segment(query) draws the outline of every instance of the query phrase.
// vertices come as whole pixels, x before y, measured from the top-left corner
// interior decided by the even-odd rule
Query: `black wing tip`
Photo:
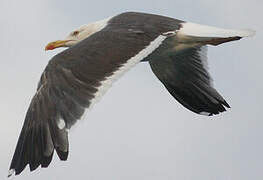
[[[221,103],[228,108],[231,108],[229,104],[228,104],[225,100]]]
[[[29,165],[30,171],[33,171],[39,167],[48,167],[52,160],[55,148],[58,155],[61,160],[67,160],[68,154],[68,141],[67,132],[60,130],[57,126],[58,112],[55,112],[55,108],[49,108],[47,111],[43,108],[49,107],[53,107],[55,106],[54,102],[47,98],[48,89],[42,88],[42,92],[42,96],[37,96],[41,93],[38,93],[32,100],[29,109],[28,109],[23,127],[19,137],[11,163],[9,172],[8,177],[12,176],[12,174],[18,175]]]
[[[65,161],[66,161],[68,157],[69,151],[62,151],[58,149],[56,149],[57,155],[59,156],[60,160]]]
[[[19,175],[26,167],[28,163],[29,167],[29,168],[31,172],[35,170],[40,166],[42,168],[47,168],[51,162],[53,157],[53,152],[49,157],[43,156],[41,160],[37,162],[31,163],[33,162],[29,162],[25,164],[19,166],[17,165],[14,166],[14,165],[11,166],[8,172],[8,176],[6,177],[11,177],[13,175]]]
[[[7,175],[8,178],[14,175],[18,175],[24,170],[26,166],[25,166],[23,167],[21,168],[23,169],[17,169],[17,170],[14,168],[10,168],[8,172],[8,177]]]
[[[35,170],[40,166],[42,167],[40,168],[47,168],[51,162],[53,157],[53,151],[52,154],[49,156],[42,156],[42,157],[38,162],[30,163],[29,164],[30,170],[31,172]]]
[[[29,166],[31,172],[35,170],[40,166],[40,162],[36,162],[38,163],[30,163]]]
[[[212,109],[212,113],[211,110],[198,112],[197,113],[201,115],[210,116],[217,115],[228,110],[225,108],[231,108],[229,104],[224,100],[225,101],[220,101],[219,104],[216,104],[213,110]]]
[[[47,168],[51,162],[53,157],[53,154],[54,150],[51,155],[47,157],[45,156],[42,158],[41,163],[41,168]]]

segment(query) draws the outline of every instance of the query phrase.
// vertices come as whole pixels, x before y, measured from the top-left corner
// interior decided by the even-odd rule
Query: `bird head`
[[[95,24],[87,24],[89,25],[84,25],[77,29],[73,31],[63,40],[59,40],[48,43],[46,47],[45,46],[45,50],[52,50],[56,48],[63,47],[70,47],[74,45],[88,37],[92,34],[93,34],[95,30],[94,25]]]

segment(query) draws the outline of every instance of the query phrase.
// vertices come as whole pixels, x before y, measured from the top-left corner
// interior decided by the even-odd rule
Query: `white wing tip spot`
[[[8,172],[8,177],[12,176],[15,172],[15,169],[10,169]]]
[[[58,124],[59,129],[64,129],[65,127],[65,121],[62,119],[59,120],[57,126]]]
[[[200,112],[199,114],[201,115],[210,116],[212,114],[208,112]]]

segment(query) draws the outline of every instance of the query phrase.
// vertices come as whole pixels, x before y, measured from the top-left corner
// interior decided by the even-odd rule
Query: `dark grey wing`
[[[74,46],[66,50],[52,58],[41,77],[37,92],[33,98],[26,115],[25,120],[10,167],[10,175],[14,172],[19,175],[28,163],[31,171],[34,170],[41,165],[41,167],[47,167],[51,161],[55,149],[61,160],[66,160],[68,155],[69,148],[67,134],[68,136],[68,130],[77,120],[81,118],[84,112],[104,90],[105,83],[111,83],[118,76],[122,75],[123,73],[145,57],[161,44],[164,37],[156,33],[152,33],[144,34],[144,29],[139,32],[135,31],[127,31],[127,28],[111,27],[115,25],[109,25],[103,30],[93,35]]]
[[[55,101],[57,101],[56,92],[56,88],[52,88],[52,85],[49,83],[43,83],[40,87],[35,95],[32,100],[29,108],[26,115],[24,124],[22,130],[20,134],[16,148],[11,164],[10,169],[10,176],[14,170],[16,174],[20,174],[28,163],[31,171],[35,169],[40,165],[43,167],[47,167],[51,161],[53,154],[55,148],[61,160],[66,160],[68,155],[68,147],[67,130],[58,128],[57,123],[60,118],[56,112],[58,107]]]
[[[176,52],[172,50],[168,50],[163,52],[162,48],[157,49],[160,51],[159,55],[154,55],[155,58],[148,57],[151,68],[154,73],[158,78],[164,85],[171,95],[177,100],[184,106],[190,110],[196,113],[204,115],[210,115],[217,114],[226,110],[225,107],[230,107],[224,99],[216,90],[212,85],[211,78],[207,70],[206,46],[202,46],[183,50]]]

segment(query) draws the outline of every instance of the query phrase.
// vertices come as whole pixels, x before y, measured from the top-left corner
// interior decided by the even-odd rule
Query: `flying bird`
[[[214,115],[224,111],[230,106],[212,85],[212,80],[207,68],[206,45],[216,46],[226,42],[238,40],[256,34],[251,30],[230,30],[201,25],[167,17],[157,15],[134,12],[127,12],[106,19],[85,25],[73,31],[63,40],[51,42],[46,46],[46,50],[51,50],[60,47],[69,47],[51,59],[42,74],[35,94],[27,111],[23,127],[18,140],[13,158],[10,166],[9,175],[21,173],[28,164],[31,171],[39,167],[48,167],[52,159],[55,150],[61,160],[67,160],[69,150],[68,131],[83,115],[86,109],[90,108],[106,91],[112,84],[116,80],[127,71],[138,63],[145,61],[149,63],[153,72],[173,97],[185,107],[193,112],[203,115]]]

